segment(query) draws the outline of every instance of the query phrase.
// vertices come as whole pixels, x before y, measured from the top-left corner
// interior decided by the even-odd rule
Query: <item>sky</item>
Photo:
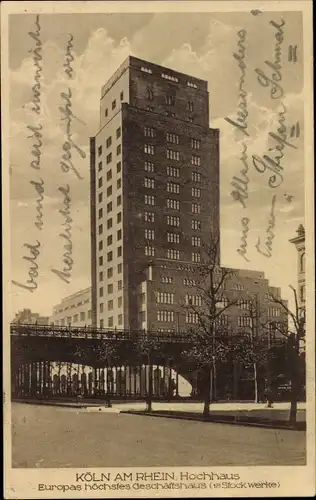
[[[220,199],[221,265],[231,267],[264,271],[272,286],[280,286],[285,299],[291,299],[290,284],[296,286],[297,267],[295,247],[288,241],[295,236],[299,224],[304,223],[304,139],[302,37],[302,20],[300,12],[250,14],[252,13],[228,13],[69,14],[44,14],[40,17],[43,65],[41,117],[37,117],[31,108],[35,69],[31,51],[36,45],[28,33],[36,30],[34,15],[11,15],[9,36],[10,94],[10,192],[11,240],[11,279],[24,284],[28,276],[28,263],[22,257],[29,254],[22,244],[40,240],[38,289],[33,292],[12,285],[12,314],[26,307],[41,314],[50,315],[53,306],[66,296],[90,285],[89,138],[98,132],[100,89],[127,56],[132,55],[208,81],[211,127],[220,129]],[[61,118],[61,94],[69,85],[63,70],[68,33],[73,36],[74,76],[71,82],[73,109],[75,116],[73,140],[80,146],[84,158],[74,153],[73,158],[82,179],[61,170],[60,161],[65,134],[65,123]],[[62,218],[59,212],[62,199],[57,187],[61,185],[70,185],[73,226],[73,270],[70,284],[63,282],[50,269],[62,267],[63,242],[60,237]],[[283,148],[282,170],[283,182],[274,189],[268,185],[271,172],[257,172],[251,157],[275,153],[278,141],[268,134],[278,134],[280,114],[286,108],[285,119],[288,145]],[[241,70],[235,55],[240,49],[236,43],[244,35],[245,65],[244,90],[247,94],[248,120],[248,137],[225,119],[237,119]],[[232,197],[232,178],[239,175],[243,167],[240,158],[245,143],[248,150],[248,195],[245,208]],[[271,257],[262,256],[256,249],[257,238],[265,242],[273,195],[276,196],[274,237]],[[30,167],[32,159],[32,134],[27,126],[42,125],[43,143],[40,174]],[[44,180],[43,230],[39,232],[33,224],[36,215],[35,188],[30,182],[39,177]],[[263,77],[259,83],[257,69],[272,80],[274,71],[264,61],[274,62],[280,56],[280,70],[275,78],[281,77],[283,96],[271,99],[271,87]],[[242,230],[241,221],[245,216],[249,221],[247,263],[237,251],[241,243]],[[289,44],[297,45],[297,62],[288,61]],[[280,51],[276,53],[278,29],[271,22],[282,25],[282,38],[278,38]],[[299,122],[299,136],[290,137],[290,130]]]

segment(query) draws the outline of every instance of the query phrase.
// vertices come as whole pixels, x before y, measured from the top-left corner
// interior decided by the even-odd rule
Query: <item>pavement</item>
[[[116,467],[201,466],[241,466],[306,465],[306,432],[292,431],[250,427],[239,427],[224,424],[162,418],[150,418],[145,416],[121,413],[94,411],[78,408],[12,403],[12,465],[19,468],[94,467]],[[154,408],[161,403],[154,403]]]

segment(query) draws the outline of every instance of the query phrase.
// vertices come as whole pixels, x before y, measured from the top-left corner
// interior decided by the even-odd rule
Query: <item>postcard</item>
[[[313,109],[312,4],[308,1],[178,1],[62,2],[1,2],[2,34],[3,291],[5,499],[74,498],[267,497],[312,496],[315,492],[315,367]]]

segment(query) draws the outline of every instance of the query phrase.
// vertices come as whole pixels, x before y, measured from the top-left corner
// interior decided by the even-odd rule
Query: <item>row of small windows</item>
[[[173,281],[172,277],[164,276],[162,276],[161,281],[163,283],[171,284]]]
[[[174,312],[172,311],[160,310],[158,311],[157,312],[157,321],[160,322],[174,322]]]
[[[111,328],[114,326],[114,319],[112,316],[108,318],[108,327]],[[123,316],[124,315],[120,314],[118,316],[118,324],[119,326],[123,324]],[[104,328],[104,320],[102,319],[100,319],[100,328]]]
[[[55,314],[60,314],[65,311],[71,309],[69,308],[73,308],[81,306],[83,303],[81,300],[80,302],[71,304],[72,305],[67,306],[63,309],[64,308],[61,308],[56,311],[55,310]],[[84,299],[84,303],[89,303],[90,301],[90,299],[86,299],[85,301]]]
[[[202,306],[202,300],[201,296],[195,295],[188,295],[188,293],[185,297],[185,304],[187,305],[198,306]]]
[[[109,251],[108,253],[107,251],[107,262],[109,262],[113,261],[113,251]],[[121,257],[122,255],[122,248],[121,246],[117,248],[117,257]],[[102,266],[103,264],[103,255],[99,256],[99,265]]]
[[[180,184],[172,182],[167,182],[167,192],[175,194],[179,194],[180,192]]]
[[[180,161],[180,152],[175,150],[167,149],[166,151],[166,155],[167,159],[176,161]],[[154,155],[155,153],[155,146],[150,144],[144,144],[144,152],[149,155]],[[200,156],[194,155],[192,155],[190,160],[191,164],[192,165],[196,166],[200,166],[201,164],[201,160]],[[107,158],[107,163],[109,163],[112,159],[111,152],[110,155],[110,159]],[[118,146],[119,150],[119,155],[121,151],[120,146]],[[155,168],[151,167],[153,170],[149,170],[154,172],[154,169]],[[146,166],[145,169],[146,171]]]
[[[178,211],[180,210],[180,201],[178,200],[171,199],[167,199],[167,208]]]
[[[179,211],[180,207],[180,202],[176,200],[167,199],[167,208]],[[156,199],[154,195],[150,195],[144,194],[144,201],[147,206],[148,205],[155,206]],[[180,226],[180,218],[175,216],[167,216],[167,224],[171,225]],[[201,214],[201,205],[198,203],[192,203],[191,210],[193,214]],[[170,184],[175,184],[169,187],[169,189],[177,190],[177,184],[173,183],[167,183]],[[197,224],[196,229],[200,229]],[[193,220],[192,223],[193,225]],[[198,222],[200,221],[195,221]]]
[[[242,327],[246,326],[251,327],[252,325],[252,318],[248,316],[239,316],[237,319],[237,326]]]
[[[111,180],[112,178],[112,169],[108,170],[106,175],[107,181]],[[117,165],[117,173],[120,173],[121,171],[121,166],[122,168],[121,162],[118,162]],[[99,162],[98,169],[98,171],[102,171],[103,167],[103,166],[102,162]]]
[[[167,249],[167,251],[166,255],[168,259],[173,260],[180,260],[180,251],[176,249]],[[145,255],[149,257],[154,257],[155,255],[155,247],[151,246],[145,246]],[[197,263],[201,262],[201,257],[200,253],[196,252],[192,252],[191,256],[192,260],[192,262]]]
[[[107,278],[109,279],[113,277],[113,269],[112,267],[107,270]],[[119,263],[117,266],[117,273],[120,274],[122,273],[122,263]],[[99,281],[103,281],[104,279],[104,273],[105,272],[101,271],[99,273]]]
[[[273,308],[273,307],[268,309],[268,315],[272,317],[276,317],[280,316],[280,309],[278,308]]]
[[[107,293],[110,294],[114,293],[114,286],[112,283],[107,285]],[[122,280],[119,280],[117,283],[117,291],[121,291],[123,287],[122,282],[123,284]],[[101,287],[99,289],[99,296],[102,297],[104,296],[104,289],[105,288]],[[101,309],[100,312],[102,312]]]
[[[166,166],[166,171],[167,175],[171,177],[178,178],[180,177],[180,169],[176,167]]]
[[[185,278],[183,280],[183,285],[186,286],[196,286],[196,281],[191,279]]]
[[[92,316],[92,314],[91,310],[88,310],[86,314],[86,312],[80,312],[79,314],[75,314],[73,317],[73,318],[70,316],[66,318],[63,318],[54,322],[55,325],[66,326],[66,324],[71,324],[71,320],[74,322],[72,323],[76,323],[80,321],[90,320]]]
[[[170,304],[174,304],[174,293],[164,292],[157,292],[157,303]]]
[[[180,234],[178,233],[173,233],[167,232],[167,241],[170,243],[177,243],[177,245],[180,241]]]

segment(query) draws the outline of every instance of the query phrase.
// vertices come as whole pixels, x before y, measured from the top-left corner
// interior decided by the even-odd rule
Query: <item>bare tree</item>
[[[283,323],[280,324],[275,322],[271,323],[277,332],[286,338],[286,347],[289,363],[291,368],[289,373],[291,385],[290,405],[290,413],[289,420],[290,424],[295,425],[297,420],[297,405],[301,391],[303,387],[304,381],[301,375],[301,352],[305,349],[306,331],[306,313],[305,306],[300,306],[298,301],[297,292],[291,285],[290,287],[293,293],[294,303],[294,311],[290,310],[286,302],[273,294],[269,294],[269,299],[275,304],[279,305],[284,312],[289,318],[289,325],[285,328]]]
[[[227,291],[227,284],[235,275],[234,270],[219,266],[220,254],[219,237],[211,234],[208,242],[203,247],[202,262],[196,266],[193,289],[198,296],[187,297],[184,306],[187,317],[187,323],[191,323],[192,347],[187,350],[186,354],[189,360],[193,361],[202,372],[203,380],[203,395],[204,403],[203,414],[206,419],[209,415],[209,404],[215,399],[216,381],[216,365],[219,361],[224,362],[229,349],[228,336],[228,327],[225,312],[231,307],[237,304],[237,299],[228,297]]]

